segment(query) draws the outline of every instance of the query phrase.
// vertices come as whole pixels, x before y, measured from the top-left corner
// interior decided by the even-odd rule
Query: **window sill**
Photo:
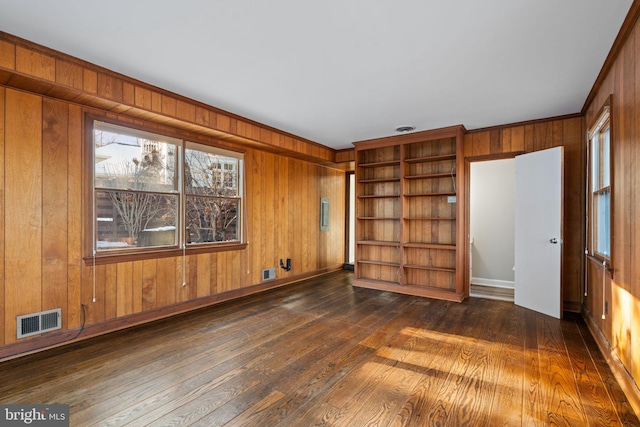
[[[590,254],[585,256],[588,258],[586,259],[596,264],[604,269],[613,277],[614,269],[611,264],[611,260],[603,257],[599,255],[592,255]]]
[[[112,253],[101,253],[95,256],[85,256],[83,259],[86,266],[98,265],[102,265],[125,262],[184,256],[182,254],[191,255],[231,251],[244,250],[249,245],[246,243],[232,243],[230,244],[220,244],[213,246],[205,246],[189,247],[185,250],[179,248],[157,249],[153,249],[141,251],[120,251]]]

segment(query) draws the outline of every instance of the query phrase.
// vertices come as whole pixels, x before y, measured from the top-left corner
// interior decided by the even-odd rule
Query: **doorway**
[[[470,163],[470,203],[469,207],[470,219],[469,225],[470,261],[470,296],[509,301],[514,301],[515,266],[515,157],[497,160],[476,161]]]
[[[508,165],[505,160],[469,162],[469,219],[470,295],[500,299],[507,299],[499,293],[506,290],[514,293],[511,299],[518,305],[558,318],[562,317],[562,216],[563,195],[562,191],[564,151],[561,146],[516,156],[513,166],[499,168]],[[489,296],[478,294],[478,286],[491,292]],[[486,167],[486,174],[489,179],[482,179],[482,170]],[[489,221],[478,226],[477,220]],[[478,213],[484,208],[485,216]]]
[[[345,245],[345,260],[343,265],[343,269],[354,270],[355,254],[355,214],[356,216],[355,207],[355,194],[356,190],[355,185],[355,172],[346,172],[346,183],[347,187],[346,192],[346,205],[345,236],[346,240]]]

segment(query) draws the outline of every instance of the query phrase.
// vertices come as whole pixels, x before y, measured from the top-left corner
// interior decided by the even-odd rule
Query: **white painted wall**
[[[470,192],[470,236],[473,240],[472,253],[472,283],[497,286],[513,287],[514,281],[514,227],[515,171],[515,159],[497,160],[471,163]]]

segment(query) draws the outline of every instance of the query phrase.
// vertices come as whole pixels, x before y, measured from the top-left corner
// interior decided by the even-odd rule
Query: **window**
[[[607,259],[611,258],[611,183],[610,126],[609,107],[605,105],[595,125],[590,129],[589,136],[590,179],[589,184],[589,235],[590,254]]]
[[[187,243],[192,244],[211,242],[219,242],[238,241],[238,223],[240,208],[240,192],[239,185],[240,158],[231,157],[221,150],[188,143],[185,152],[185,193],[186,197],[185,220]]]
[[[204,247],[241,241],[241,225],[243,154],[97,121],[93,121],[93,254],[111,254],[125,251],[138,252],[167,248],[184,249],[197,246]]]

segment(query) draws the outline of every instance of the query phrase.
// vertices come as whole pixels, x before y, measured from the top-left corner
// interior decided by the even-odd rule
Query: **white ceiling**
[[[60,51],[151,84],[334,148],[348,148],[353,141],[393,135],[397,125],[413,125],[419,130],[462,124],[471,129],[580,112],[633,0],[237,0],[111,0],[105,1],[67,0],[0,0],[0,30]]]

